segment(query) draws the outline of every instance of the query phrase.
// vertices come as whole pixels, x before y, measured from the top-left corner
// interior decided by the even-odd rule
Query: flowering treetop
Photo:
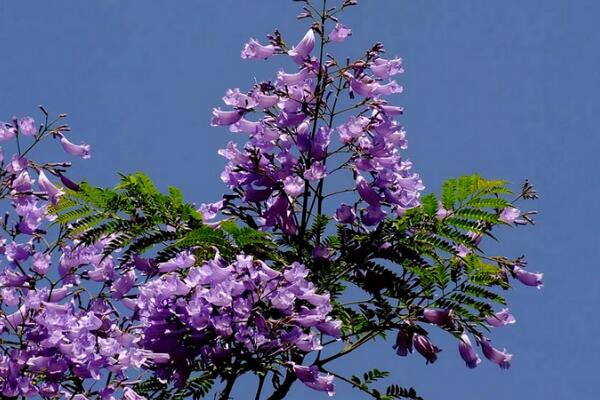
[[[224,109],[214,108],[211,125],[224,127],[247,140],[241,146],[232,141],[219,153],[228,160],[221,177],[230,190],[220,201],[195,206],[186,202],[177,187],[162,194],[143,173],[124,176],[115,188],[100,188],[65,177],[70,163],[37,163],[29,154],[43,140],[57,140],[68,154],[89,159],[90,146],[71,143],[62,115],[52,123],[47,117],[38,129],[30,116],[0,124],[0,140],[14,144],[15,154],[2,160],[0,195],[13,208],[3,221],[0,273],[0,392],[6,398],[129,399],[201,398],[214,389],[219,399],[229,399],[240,375],[253,374],[258,378],[255,399],[284,399],[297,381],[333,397],[336,383],[346,383],[374,399],[420,398],[414,389],[391,385],[381,390],[373,386],[390,373],[376,369],[346,378],[329,364],[378,338],[395,335],[394,351],[403,358],[416,350],[428,364],[436,361],[440,350],[429,338],[429,329],[443,329],[456,339],[458,354],[469,368],[477,367],[483,357],[507,370],[513,355],[492,345],[490,331],[516,322],[501,294],[516,280],[527,286],[542,287],[542,274],[527,271],[525,259],[483,254],[480,242],[500,228],[531,224],[533,212],[522,212],[515,203],[538,197],[527,181],[515,196],[504,181],[472,175],[446,181],[439,196],[423,193],[425,186],[406,157],[407,135],[399,120],[404,110],[389,99],[403,90],[396,79],[403,71],[401,58],[385,56],[383,44],[375,43],[360,59],[339,61],[331,53],[352,37],[352,30],[339,19],[340,13],[358,2],[346,0],[332,7],[306,0],[300,19],[311,21],[304,37],[291,46],[277,30],[264,43],[251,38],[240,53],[243,59],[262,60],[279,55],[295,62],[296,70],[280,70],[273,80],[256,83],[246,90],[229,89],[223,98]]]

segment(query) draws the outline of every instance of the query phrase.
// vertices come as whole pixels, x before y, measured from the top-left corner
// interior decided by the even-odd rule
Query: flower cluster
[[[65,187],[76,191],[79,186],[64,175],[71,163],[65,162],[40,164],[28,158],[32,149],[41,141],[50,138],[58,138],[63,148],[68,154],[89,158],[89,146],[73,144],[64,135],[69,130],[67,125],[52,126],[57,121],[49,122],[46,111],[42,109],[46,116],[46,121],[37,128],[32,117],[14,118],[11,123],[0,122],[0,140],[16,146],[16,152],[6,161],[0,148],[1,171],[0,197],[10,201],[15,218],[8,213],[1,226],[6,235],[1,240],[0,253],[6,261],[0,269],[0,331],[3,337],[2,344],[3,353],[0,359],[0,392],[4,396],[31,396],[54,397],[67,394],[65,385],[89,378],[99,379],[102,370],[107,369],[119,376],[138,356],[131,350],[129,335],[117,327],[107,304],[100,299],[91,300],[86,308],[81,308],[83,291],[69,283],[76,282],[67,272],[68,246],[59,261],[61,274],[58,279],[50,269],[54,249],[60,249],[59,244],[64,238],[59,235],[59,240],[51,244],[50,234],[53,229],[45,226],[55,218],[48,212],[49,206],[56,203],[65,190],[53,184],[48,175],[57,177]],[[70,262],[78,265],[88,262],[71,257]],[[25,143],[22,138],[31,138]]]
[[[374,226],[384,219],[388,209],[399,215],[419,204],[419,196],[424,187],[419,176],[411,171],[412,164],[401,157],[400,150],[407,148],[404,128],[394,119],[403,112],[401,107],[389,105],[383,98],[403,91],[401,87],[392,77],[403,72],[401,60],[381,58],[382,46],[378,45],[365,58],[341,67],[335,60],[323,63],[311,56],[315,43],[315,31],[311,28],[297,45],[288,49],[280,39],[272,37],[272,43],[264,46],[252,39],[243,48],[242,59],[265,59],[275,54],[286,54],[300,67],[294,72],[279,71],[275,82],[261,82],[246,93],[237,88],[228,90],[222,101],[233,110],[224,111],[214,108],[212,126],[229,126],[230,131],[247,134],[250,140],[240,149],[233,141],[219,153],[229,161],[221,176],[223,180],[253,212],[258,226],[278,229],[289,235],[297,234],[299,226],[307,225],[305,216],[299,216],[301,203],[305,209],[310,196],[315,196],[320,203],[327,196],[323,192],[323,179],[336,171],[345,170],[352,172],[354,183],[347,191],[356,191],[359,196],[354,205],[341,204],[336,213],[337,222],[350,224],[361,221],[363,227]],[[338,22],[327,38],[332,42],[341,42],[351,34],[351,30]],[[333,118],[351,110],[358,112],[336,127]],[[338,105],[358,97],[360,101],[340,110]]]
[[[140,319],[143,336],[141,344],[146,350],[168,353],[164,363],[157,364],[157,376],[166,379],[174,379],[178,385],[183,385],[191,371],[192,361],[199,357],[205,364],[218,365],[233,359],[244,360],[272,360],[272,356],[294,348],[304,353],[322,349],[321,334],[339,338],[341,323],[328,315],[332,310],[328,294],[318,294],[314,285],[306,279],[309,272],[302,264],[294,263],[277,272],[265,263],[250,256],[239,255],[235,261],[229,264],[217,254],[216,258],[200,266],[191,267],[193,256],[186,254],[169,263],[170,272],[139,287],[139,295],[135,301],[136,316]]]

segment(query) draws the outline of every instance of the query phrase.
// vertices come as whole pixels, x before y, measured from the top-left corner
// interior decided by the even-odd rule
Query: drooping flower
[[[351,29],[344,25],[340,23],[336,23],[334,28],[330,34],[329,33],[329,37],[330,41],[335,42],[342,42],[348,37],[352,35],[352,33]]]
[[[384,219],[386,215],[385,211],[379,206],[368,206],[361,214],[361,221],[367,226],[372,226],[376,225]]]
[[[356,218],[356,215],[353,208],[350,206],[346,204],[342,203],[338,209],[336,211],[335,216],[335,220],[340,223],[345,223],[350,224],[354,222]]]
[[[442,326],[448,326],[453,324],[453,319],[451,315],[451,310],[447,309],[435,309],[425,308],[423,312],[423,317],[424,315],[425,320],[431,323]]]
[[[334,375],[319,373],[318,366],[314,365],[308,367],[292,363],[292,368],[294,373],[298,378],[302,382],[307,386],[315,390],[326,392],[331,398],[335,393],[335,387],[333,383]]]
[[[39,170],[38,175],[39,175],[38,182],[40,188],[43,192],[47,193],[49,199],[53,204],[57,204],[59,198],[63,193],[63,191],[59,189],[48,179],[43,170]]]
[[[80,190],[80,186],[75,182],[67,177],[63,174],[62,173],[58,173],[61,181],[65,187],[74,191],[78,191]]]
[[[426,336],[416,333],[415,333],[413,337],[413,343],[414,347],[426,360],[426,364],[433,363],[437,360],[437,355],[441,350],[432,343]]]
[[[272,56],[277,48],[273,45],[261,45],[259,42],[252,38],[250,38],[248,43],[245,44],[241,54],[241,59],[249,59],[264,60]]]
[[[399,329],[397,334],[395,343],[393,347],[396,351],[397,355],[405,357],[406,356],[413,351],[413,333],[407,329]]]
[[[515,317],[510,313],[508,308],[503,308],[502,310],[496,313],[492,316],[486,318],[486,322],[490,325],[496,327],[500,327],[515,323],[516,321]]]
[[[492,362],[499,365],[501,369],[506,369],[510,368],[510,362],[512,358],[512,354],[507,353],[506,350],[500,351],[491,346],[488,339],[483,336],[480,341],[481,347],[482,345],[482,350],[486,358]]]
[[[123,274],[115,281],[111,287],[113,298],[119,299],[126,295],[134,286],[136,281],[136,276],[134,270],[129,270]]]
[[[368,183],[363,177],[359,175],[356,180],[356,188],[361,198],[369,204],[376,207],[380,206],[381,202],[381,197]]]
[[[514,266],[513,270],[516,275],[517,279],[522,283],[527,286],[534,286],[540,289],[544,286],[542,281],[543,277],[543,273],[532,273],[527,271],[519,266]]]
[[[458,347],[459,353],[462,358],[465,362],[467,366],[472,369],[476,367],[481,361],[480,357],[476,353],[469,338],[465,332],[460,337],[458,343]]]
[[[62,134],[60,140],[64,151],[72,155],[79,156],[84,159],[88,159],[91,157],[90,152],[90,146],[86,144],[77,145],[72,143]]]

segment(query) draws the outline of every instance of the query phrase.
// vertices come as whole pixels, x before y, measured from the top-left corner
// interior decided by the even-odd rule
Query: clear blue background
[[[527,177],[536,185],[543,198],[534,205],[540,212],[536,228],[519,229],[503,237],[503,252],[510,257],[527,253],[531,269],[545,272],[543,291],[519,286],[511,298],[518,324],[495,332],[495,343],[515,353],[513,368],[506,372],[485,361],[476,370],[466,370],[449,338],[434,336],[444,348],[438,363],[426,367],[418,354],[406,359],[395,357],[389,343],[378,342],[337,365],[338,371],[361,372],[375,366],[391,371],[394,383],[414,386],[428,399],[600,399],[598,384],[600,276],[597,253],[600,243],[598,210],[600,141],[598,134],[600,75],[600,2],[593,0],[422,1],[394,0],[363,0],[360,5],[342,18],[355,32],[339,53],[357,57],[375,40],[384,41],[389,55],[402,55],[407,72],[400,79],[407,90],[397,101],[408,109],[403,121],[409,131],[409,154],[429,189],[436,190],[445,178],[471,172],[507,179],[517,184]],[[228,131],[209,128],[210,111],[228,87],[249,88],[256,79],[271,79],[279,62],[244,62],[238,57],[242,44],[251,36],[261,38],[278,26],[293,43],[306,29],[305,23],[294,22],[300,4],[285,0],[160,1],[0,1],[0,120],[35,113],[37,104],[44,104],[52,113],[69,112],[74,137],[93,145],[93,158],[87,162],[78,161],[75,177],[88,179],[100,185],[113,185],[117,172],[145,171],[164,188],[168,183],[181,187],[190,201],[215,201],[225,189],[218,177],[224,163],[215,152],[233,137]],[[298,388],[289,399],[326,398],[322,394]],[[339,399],[361,399],[361,395],[338,383]],[[255,384],[252,377],[234,398],[247,399]],[[54,159],[64,157],[55,150]]]

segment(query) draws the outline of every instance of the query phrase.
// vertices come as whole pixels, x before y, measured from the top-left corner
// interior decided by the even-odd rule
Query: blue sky
[[[528,255],[530,269],[546,273],[543,291],[519,286],[510,297],[517,324],[495,332],[495,343],[515,353],[513,368],[506,372],[485,361],[476,370],[466,370],[449,338],[434,336],[444,349],[437,364],[426,366],[418,355],[406,359],[395,357],[390,343],[378,342],[337,365],[338,371],[359,373],[373,367],[390,370],[395,383],[415,386],[426,399],[496,400],[508,398],[539,399],[598,398],[599,319],[598,314],[600,270],[596,253],[600,246],[598,198],[600,191],[598,117],[600,113],[599,2],[591,0],[510,0],[499,2],[468,0],[439,1],[367,0],[341,18],[355,33],[338,54],[358,57],[374,41],[384,41],[389,55],[403,56],[407,73],[400,78],[406,90],[396,101],[407,109],[403,120],[409,135],[409,155],[428,188],[435,191],[445,178],[473,172],[518,183],[528,177],[543,197],[534,206],[540,213],[536,227],[502,232],[500,249],[508,256]],[[79,163],[74,176],[102,185],[114,185],[118,172],[146,171],[160,186],[181,186],[189,201],[215,201],[225,189],[218,176],[224,163],[215,152],[233,138],[229,131],[209,128],[210,111],[229,87],[249,88],[256,79],[272,79],[280,62],[245,62],[238,57],[242,45],[250,36],[261,38],[277,27],[293,42],[307,29],[305,23],[294,21],[299,5],[286,0],[160,1],[25,1],[0,1],[0,120],[23,115],[38,116],[36,106],[43,103],[52,113],[69,112],[74,137],[93,145],[93,159]],[[326,398],[317,393],[298,389],[289,399]],[[340,383],[339,398],[362,398]],[[234,398],[245,399],[244,386]]]

